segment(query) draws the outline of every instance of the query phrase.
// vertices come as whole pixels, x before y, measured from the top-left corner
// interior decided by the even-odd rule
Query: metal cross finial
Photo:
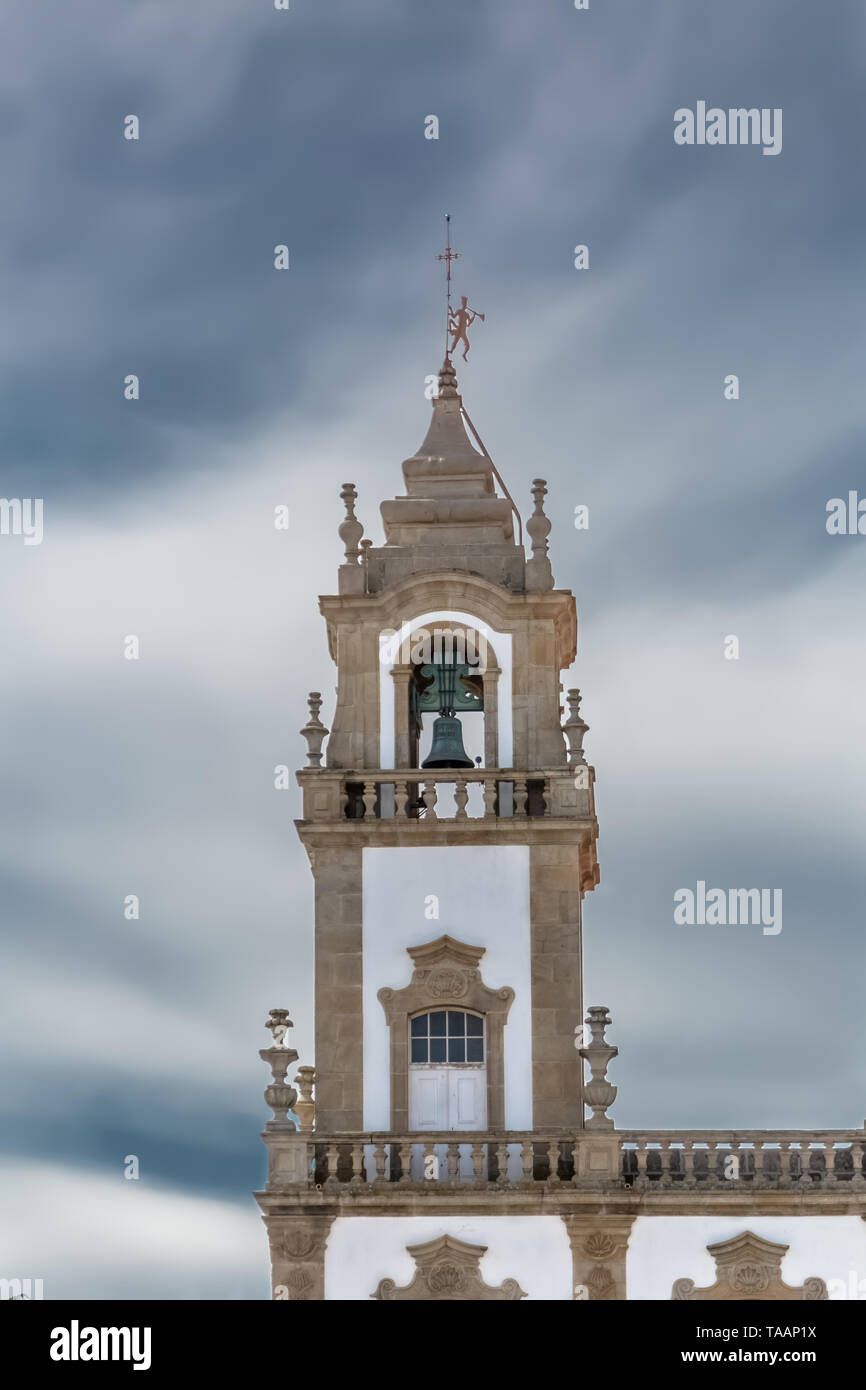
[[[445,214],[446,228],[446,248],[444,253],[438,253],[435,259],[446,262],[446,317],[445,354],[446,360],[450,358],[448,343],[448,338],[451,327],[452,314],[451,305],[451,264],[453,260],[460,258],[460,254],[452,250],[450,240],[450,214]]]

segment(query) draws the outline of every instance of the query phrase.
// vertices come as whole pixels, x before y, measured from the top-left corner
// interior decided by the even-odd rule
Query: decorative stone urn
[[[585,1098],[593,1110],[593,1115],[586,1125],[587,1130],[614,1129],[614,1122],[605,1112],[612,1105],[617,1093],[617,1088],[607,1081],[606,1074],[609,1063],[618,1053],[618,1049],[605,1041],[605,1029],[611,1021],[607,1008],[603,1006],[589,1007],[586,1021],[591,1033],[591,1043],[586,1046],[578,1046],[578,1052],[590,1065],[591,1079],[584,1089]]]
[[[286,1075],[289,1067],[298,1060],[299,1052],[284,1045],[283,1041],[289,1028],[293,1026],[287,1010],[272,1008],[266,1026],[271,1032],[275,1043],[269,1048],[260,1050],[259,1055],[270,1066],[273,1079],[264,1092],[265,1101],[274,1113],[274,1123],[282,1125],[289,1124],[288,1115],[298,1099],[297,1091],[286,1082]]]

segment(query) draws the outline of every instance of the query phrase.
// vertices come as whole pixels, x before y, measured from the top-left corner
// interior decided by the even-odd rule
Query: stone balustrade
[[[296,775],[304,793],[304,821],[353,820],[412,822],[463,821],[521,821],[545,818],[595,819],[592,771],[584,767],[576,771],[567,769],[528,771],[495,768],[361,769],[304,768]]]
[[[621,1189],[730,1190],[743,1184],[751,1189],[782,1190],[798,1186],[816,1190],[866,1191],[866,1131],[671,1131],[617,1132],[599,1137],[590,1131],[550,1134],[531,1131],[420,1133],[306,1134],[271,1126],[266,1138],[272,1159],[270,1189],[289,1187],[337,1192],[368,1185],[384,1190],[442,1190],[444,1186],[531,1189],[543,1184],[550,1188],[595,1189],[601,1185]],[[608,1164],[585,1161],[590,1150],[609,1156]]]
[[[866,1152],[866,1131],[691,1131],[683,1134],[666,1131],[619,1132],[623,1161],[623,1182],[640,1190],[652,1188],[703,1188],[722,1187],[734,1180],[757,1188],[788,1187],[798,1184],[819,1184],[825,1187],[850,1183],[856,1188],[865,1188],[864,1159]]]

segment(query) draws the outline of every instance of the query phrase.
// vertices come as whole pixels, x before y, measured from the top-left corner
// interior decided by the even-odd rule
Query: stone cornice
[[[753,1193],[716,1190],[706,1193],[666,1191],[636,1193],[628,1189],[611,1187],[590,1191],[555,1185],[535,1184],[541,1192],[491,1186],[489,1191],[467,1185],[444,1193],[437,1184],[412,1184],[392,1184],[392,1192],[364,1191],[363,1185],[333,1194],[329,1191],[279,1192],[258,1192],[254,1194],[263,1212],[275,1215],[322,1213],[346,1216],[451,1216],[469,1213],[476,1215],[563,1215],[583,1213],[598,1216],[720,1216],[727,1217],[786,1216],[866,1216],[866,1192],[760,1190]]]

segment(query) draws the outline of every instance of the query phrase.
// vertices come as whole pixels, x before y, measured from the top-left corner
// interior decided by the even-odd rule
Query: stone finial
[[[355,503],[357,499],[357,491],[353,483],[345,483],[340,494],[346,508],[346,516],[338,528],[338,533],[345,546],[345,562],[350,565],[358,565],[360,557],[359,543],[363,534],[363,526],[355,516]]]
[[[535,505],[534,511],[525,524],[532,543],[532,555],[526,564],[526,591],[546,591],[552,589],[554,583],[550,561],[548,555],[548,538],[551,528],[551,522],[544,512],[543,499],[547,492],[545,480],[535,479],[532,486],[532,493]]]
[[[272,1035],[274,1047],[285,1048],[285,1038],[289,1029],[294,1026],[289,1016],[289,1011],[284,1009],[272,1009],[265,1025]]]
[[[457,380],[456,371],[449,357],[446,357],[439,372],[437,394],[436,399],[445,400],[458,398]]]
[[[299,731],[306,740],[308,745],[308,767],[320,767],[322,760],[322,744],[324,739],[330,731],[323,725],[319,718],[319,713],[322,703],[322,698],[319,692],[310,692],[308,697],[309,717],[307,724]]]
[[[297,1091],[285,1081],[288,1068],[299,1058],[297,1051],[285,1045],[286,1034],[293,1025],[286,1009],[272,1009],[265,1026],[270,1030],[273,1038],[272,1046],[259,1052],[260,1057],[270,1065],[273,1080],[267,1087],[264,1093],[265,1100],[274,1113],[275,1121],[284,1124],[297,1099]]]
[[[315,1108],[315,1102],[313,1098],[313,1088],[315,1081],[315,1068],[311,1066],[300,1066],[294,1080],[298,1087],[301,1097],[296,1103],[294,1108],[299,1120],[299,1127],[301,1131],[312,1131],[314,1126]]]
[[[569,743],[569,766],[586,765],[586,760],[583,748],[583,739],[589,727],[583,719],[580,713],[581,694],[579,689],[573,688],[567,692],[569,711],[564,727]]]
[[[614,1129],[614,1121],[605,1113],[613,1103],[617,1094],[617,1088],[607,1081],[606,1074],[610,1061],[618,1055],[618,1049],[605,1041],[605,1029],[611,1022],[608,1010],[603,1005],[588,1008],[586,1023],[590,1027],[591,1041],[586,1047],[582,1045],[583,1028],[579,1024],[576,1030],[575,1046],[580,1056],[589,1063],[592,1075],[589,1083],[584,1086],[585,1099],[593,1110],[593,1115],[586,1125],[586,1129]]]

